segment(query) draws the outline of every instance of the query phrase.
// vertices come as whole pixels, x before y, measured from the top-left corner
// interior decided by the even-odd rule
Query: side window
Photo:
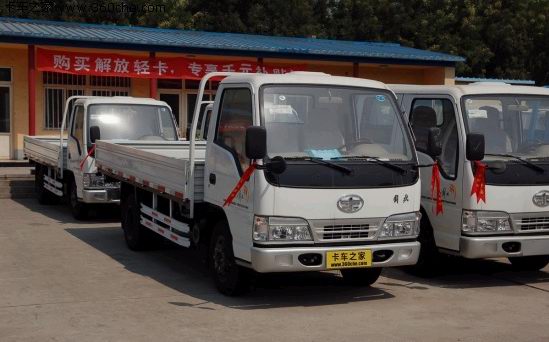
[[[246,88],[225,89],[222,95],[220,111],[217,126],[217,130],[215,138],[216,143],[230,151],[234,156],[241,171],[247,167],[249,162],[245,155],[245,129],[253,124],[252,98],[250,90]]]
[[[209,125],[212,112],[212,110],[210,109],[205,113],[205,117],[202,119],[205,120],[204,125],[204,129],[202,133],[203,137],[203,140],[207,140],[208,132]]]
[[[77,106],[74,112],[73,127],[72,133],[72,137],[78,141],[78,148],[80,153],[82,153],[82,149],[84,148],[84,140],[83,136],[84,130],[84,107],[82,106]]]
[[[442,152],[440,158],[442,172],[445,177],[454,179],[457,173],[458,151],[458,134],[454,107],[452,103],[449,99],[436,99],[422,98],[413,100],[410,120],[416,140],[416,147],[418,151],[423,152],[427,151],[428,132],[431,127],[438,127],[441,131]]]

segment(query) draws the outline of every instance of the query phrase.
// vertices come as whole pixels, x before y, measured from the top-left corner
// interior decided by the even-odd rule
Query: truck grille
[[[512,215],[513,222],[518,233],[519,232],[525,233],[532,232],[549,231],[549,218],[546,213],[516,214]]]
[[[520,225],[520,230],[524,231],[541,230],[549,230],[549,217],[539,217],[535,218],[522,218],[522,219],[519,225]]]
[[[330,220],[312,220],[312,226],[317,241],[324,242],[353,241],[356,240],[370,240],[374,238],[382,219],[376,219],[374,219]]]

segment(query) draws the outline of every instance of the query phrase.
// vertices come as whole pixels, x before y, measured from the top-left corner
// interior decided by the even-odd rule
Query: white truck
[[[431,172],[422,172],[422,213],[420,240],[422,247],[417,269],[429,272],[441,258],[439,252],[471,258],[507,257],[517,270],[536,270],[544,268],[549,262],[549,89],[535,87],[513,86],[502,83],[479,83],[465,86],[436,86],[396,85],[390,86],[397,94],[401,106],[409,115],[409,121],[413,129],[420,163],[428,164],[438,160],[441,171],[441,193],[443,201],[443,212],[437,214],[431,194]],[[439,128],[442,148],[440,155],[430,155],[426,148],[428,129]]]
[[[247,289],[252,272],[280,272],[341,270],[344,280],[355,284],[370,285],[379,277],[382,267],[415,264],[420,248],[418,241],[420,189],[417,161],[410,134],[403,117],[399,113],[394,94],[382,83],[368,80],[332,76],[321,73],[296,72],[282,75],[211,73],[201,80],[198,100],[203,98],[204,87],[211,77],[225,77],[219,87],[210,115],[203,115],[205,123],[210,118],[206,141],[196,140],[200,108],[209,102],[197,102],[189,141],[167,142],[97,141],[96,162],[102,172],[121,181],[122,226],[128,247],[133,250],[145,249],[158,234],[182,246],[206,246],[215,282],[220,292],[229,295],[241,293]],[[238,192],[234,190],[236,183],[243,185]],[[250,165],[258,165],[252,174]]]
[[[84,219],[87,215],[90,204],[118,204],[120,182],[97,171],[94,154],[95,141],[101,136],[106,139],[124,139],[148,141],[178,141],[177,127],[169,106],[164,102],[143,98],[119,97],[98,97],[74,96],[67,100],[59,137],[45,136],[24,136],[24,153],[35,165],[35,185],[39,202],[43,204],[57,202],[61,199],[66,199],[75,218]]]

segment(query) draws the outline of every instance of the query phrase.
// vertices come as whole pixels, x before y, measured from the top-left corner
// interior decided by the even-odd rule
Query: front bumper
[[[82,201],[85,203],[107,203],[118,204],[120,201],[120,188],[109,188],[107,189],[83,189],[83,196]]]
[[[420,247],[420,243],[416,241],[411,242],[393,243],[355,246],[321,247],[316,246],[310,247],[293,247],[276,248],[252,247],[251,252],[251,267],[256,271],[261,273],[276,272],[291,272],[314,271],[320,271],[327,270],[325,260],[326,252],[332,251],[368,249],[374,253],[377,251],[392,251],[392,255],[387,260],[379,262],[374,261],[371,267],[385,267],[411,265],[416,264],[419,255]],[[322,261],[319,265],[313,266],[307,266],[301,263],[297,258],[302,254],[307,254],[310,253],[319,253],[322,257]]]
[[[460,240],[460,255],[466,258],[480,258],[503,257],[525,256],[544,255],[549,255],[549,236],[518,236],[484,237],[466,237],[462,236]],[[506,251],[506,247],[512,243],[519,243],[521,248],[516,251],[510,252]]]

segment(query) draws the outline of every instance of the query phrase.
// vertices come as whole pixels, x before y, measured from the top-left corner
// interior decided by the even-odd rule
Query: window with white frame
[[[197,100],[200,80],[195,80],[189,79],[185,80],[175,79],[158,79],[158,88],[162,98],[162,93],[167,94],[177,94],[179,97],[177,104],[169,104],[171,106],[182,134],[185,137],[187,137],[190,129]],[[219,81],[209,81],[207,87],[205,87],[203,100],[214,100],[216,92],[219,86]],[[204,104],[200,111],[202,112],[205,106]]]
[[[131,85],[131,79],[123,77],[88,76],[67,74],[51,72],[43,72],[44,102],[44,129],[59,129],[61,125],[66,101],[69,97],[78,95],[99,96],[129,96]]]

